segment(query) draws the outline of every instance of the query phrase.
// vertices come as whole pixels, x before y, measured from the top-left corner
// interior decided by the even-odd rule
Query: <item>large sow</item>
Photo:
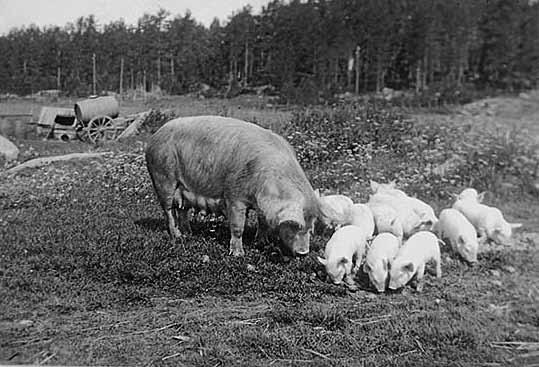
[[[190,232],[187,210],[192,206],[212,209],[219,208],[224,211],[228,219],[231,233],[230,254],[241,257],[244,253],[242,240],[247,208],[257,209],[261,226],[277,231],[284,245],[294,254],[306,254],[309,250],[310,233],[315,219],[320,216],[319,200],[297,160],[293,148],[280,136],[268,130],[251,123],[235,119],[216,116],[195,116],[175,119],[166,123],[152,136],[146,151],[146,162],[158,199],[164,211],[170,234],[173,238],[181,236],[181,232]]]

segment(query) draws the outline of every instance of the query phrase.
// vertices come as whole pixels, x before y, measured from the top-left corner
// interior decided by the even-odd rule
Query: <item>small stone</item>
[[[495,280],[491,281],[492,283],[493,284],[499,287],[502,287],[502,282],[499,280]]]
[[[255,266],[251,265],[252,264],[247,264],[247,270],[253,272],[251,271],[255,271],[256,270]]]
[[[435,298],[435,302],[438,306],[441,302],[441,300],[437,298],[436,300]]]
[[[500,277],[501,274],[499,270],[490,270],[490,274],[495,277]]]
[[[210,261],[210,257],[208,255],[204,255],[202,258],[202,262],[204,263],[208,263]]]
[[[512,266],[508,265],[503,267],[503,270],[509,273],[515,273],[516,271],[516,269]]]
[[[19,321],[19,325],[24,326],[22,327],[27,327],[32,325],[34,321],[26,319],[24,320]]]

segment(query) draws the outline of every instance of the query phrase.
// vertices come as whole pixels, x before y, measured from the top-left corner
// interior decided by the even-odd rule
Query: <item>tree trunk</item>
[[[359,63],[360,57],[360,47],[358,46],[356,47],[355,58],[355,69],[356,73],[355,84],[355,94],[359,94],[359,83],[360,71],[359,67],[360,67]]]
[[[93,53],[92,57],[92,61],[93,69],[92,67],[93,73],[93,77],[92,81],[93,87],[93,95],[94,95],[98,94],[96,92],[96,57],[95,53]]]
[[[124,59],[122,56],[121,60],[120,69],[120,77],[119,90],[120,98],[122,98],[123,94],[123,83],[124,65]]]
[[[247,87],[248,83],[248,74],[249,66],[248,47],[248,42],[246,39],[245,44],[245,48],[244,71],[244,75],[243,86],[246,87]]]

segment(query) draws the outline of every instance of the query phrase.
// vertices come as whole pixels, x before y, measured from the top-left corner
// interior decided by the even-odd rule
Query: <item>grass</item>
[[[441,366],[532,365],[539,341],[538,236],[535,232],[539,210],[538,198],[519,191],[509,202],[495,192],[488,199],[500,205],[511,219],[525,220],[525,229],[517,234],[515,247],[488,247],[479,257],[479,266],[470,268],[444,249],[442,279],[427,275],[423,294],[407,288],[400,292],[373,294],[364,275],[359,278],[360,292],[352,293],[324,281],[323,269],[316,260],[328,238],[318,236],[313,239],[311,253],[305,258],[283,262],[254,240],[254,226],[248,226],[244,237],[246,256],[240,260],[227,256],[229,233],[222,218],[193,223],[194,234],[185,241],[171,244],[141,156],[143,144],[106,144],[98,149],[115,151],[115,156],[88,161],[74,161],[27,171],[15,177],[0,177],[0,349],[0,362],[87,365],[287,366],[291,365],[338,366]],[[363,162],[355,152],[344,156],[320,156],[329,162],[316,161],[306,170],[314,185],[328,192],[342,192],[365,202],[369,178],[386,179],[409,176],[424,163],[394,154],[383,141],[371,151],[372,158]],[[426,190],[430,175],[418,174],[403,182],[409,191],[431,202],[438,210],[449,205],[451,198]],[[27,141],[38,153],[62,148]],[[456,191],[462,182],[447,183],[446,191]],[[92,148],[80,142],[82,151]]]

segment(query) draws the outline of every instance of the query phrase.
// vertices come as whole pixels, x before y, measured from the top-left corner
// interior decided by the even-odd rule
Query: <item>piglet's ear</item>
[[[483,201],[486,194],[486,191],[483,192],[482,191],[479,195],[478,193],[477,200],[480,204]]]
[[[389,264],[387,260],[384,260],[383,263],[383,268],[385,272],[387,272],[389,268]]]
[[[327,260],[319,256],[317,256],[317,260],[323,265],[325,266],[327,264]]]
[[[317,198],[320,198],[320,191],[321,190],[317,189],[313,191],[315,192],[314,193]]]
[[[341,265],[346,265],[344,264],[348,263],[349,260],[347,258],[343,257],[339,260],[338,264]]]
[[[457,241],[458,245],[464,245],[465,243],[464,239],[462,235],[459,235]]]
[[[522,227],[522,223],[509,223],[512,229],[516,229]]]
[[[371,180],[370,179],[370,184],[371,190],[374,194],[375,193],[378,191],[379,187],[380,184],[375,181]]]
[[[396,188],[396,180],[393,180],[389,182],[389,187],[394,188],[392,189]]]
[[[414,267],[413,262],[412,264],[411,262],[403,266],[403,270],[407,271],[408,272],[412,272],[414,271]]]

